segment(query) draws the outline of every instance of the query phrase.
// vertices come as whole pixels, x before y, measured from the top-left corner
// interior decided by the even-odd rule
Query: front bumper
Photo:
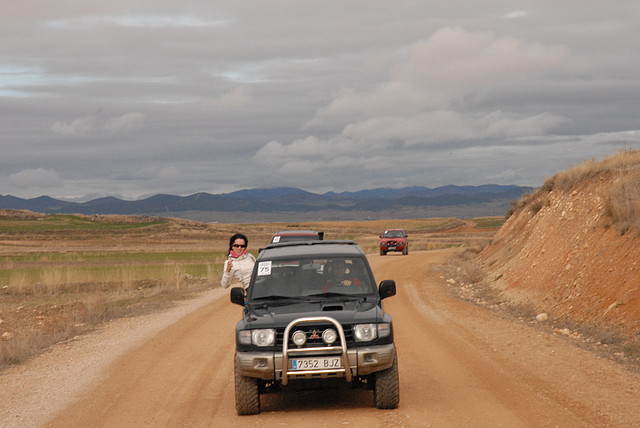
[[[347,350],[347,354],[351,376],[365,376],[391,367],[394,361],[395,351],[395,344],[389,344],[355,348]],[[282,380],[283,352],[236,352],[235,358],[238,369],[241,375],[266,380]],[[288,379],[303,379],[348,377],[343,373],[326,373],[322,372],[298,374],[289,371]]]
[[[396,243],[385,243],[380,245],[380,249],[384,251],[402,251],[406,248],[406,243],[402,242],[398,242]]]

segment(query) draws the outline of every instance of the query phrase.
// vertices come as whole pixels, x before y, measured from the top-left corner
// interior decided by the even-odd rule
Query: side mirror
[[[245,293],[243,288],[239,287],[235,287],[231,289],[230,295],[230,299],[231,303],[237,304],[243,306],[244,306],[245,302]]]
[[[396,295],[396,284],[394,280],[384,280],[380,282],[379,289],[380,298],[383,299]]]

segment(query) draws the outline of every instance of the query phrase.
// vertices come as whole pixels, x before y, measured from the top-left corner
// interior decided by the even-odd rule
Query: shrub
[[[607,202],[606,213],[611,216],[612,221],[617,227],[620,234],[626,233],[631,226],[635,226],[640,227],[640,184],[637,175],[628,175],[616,181],[610,188]]]

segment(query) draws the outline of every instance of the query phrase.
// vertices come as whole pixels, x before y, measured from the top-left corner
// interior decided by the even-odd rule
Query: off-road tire
[[[382,371],[375,373],[375,384],[373,390],[374,405],[379,409],[394,409],[398,407],[399,401],[399,385],[398,364],[397,355],[394,353],[394,361],[391,367]]]
[[[380,255],[383,256],[387,254],[387,252],[383,250],[380,250]]]
[[[409,254],[409,250],[408,246],[405,246],[405,247],[402,252],[403,255],[407,255]]]
[[[236,411],[238,415],[252,415],[260,413],[260,400],[258,383],[258,379],[244,376],[240,374],[236,365],[234,365],[235,385],[235,395]]]

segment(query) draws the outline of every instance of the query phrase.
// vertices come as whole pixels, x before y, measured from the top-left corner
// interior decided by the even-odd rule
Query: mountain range
[[[512,185],[490,185],[456,186],[452,185],[434,188],[416,186],[397,189],[381,188],[349,192],[317,194],[296,188],[284,187],[265,189],[247,189],[225,194],[198,193],[187,196],[160,194],[138,200],[124,200],[113,197],[106,197],[83,202],[71,202],[44,196],[31,199],[23,199],[9,195],[0,196],[0,209],[18,209],[51,214],[57,213],[143,215],[180,217],[203,221],[215,221],[228,222],[228,217],[241,222],[251,221],[304,220],[320,216],[319,220],[393,217],[397,218],[455,216],[469,217],[505,214],[512,201],[533,190],[532,188]]]

